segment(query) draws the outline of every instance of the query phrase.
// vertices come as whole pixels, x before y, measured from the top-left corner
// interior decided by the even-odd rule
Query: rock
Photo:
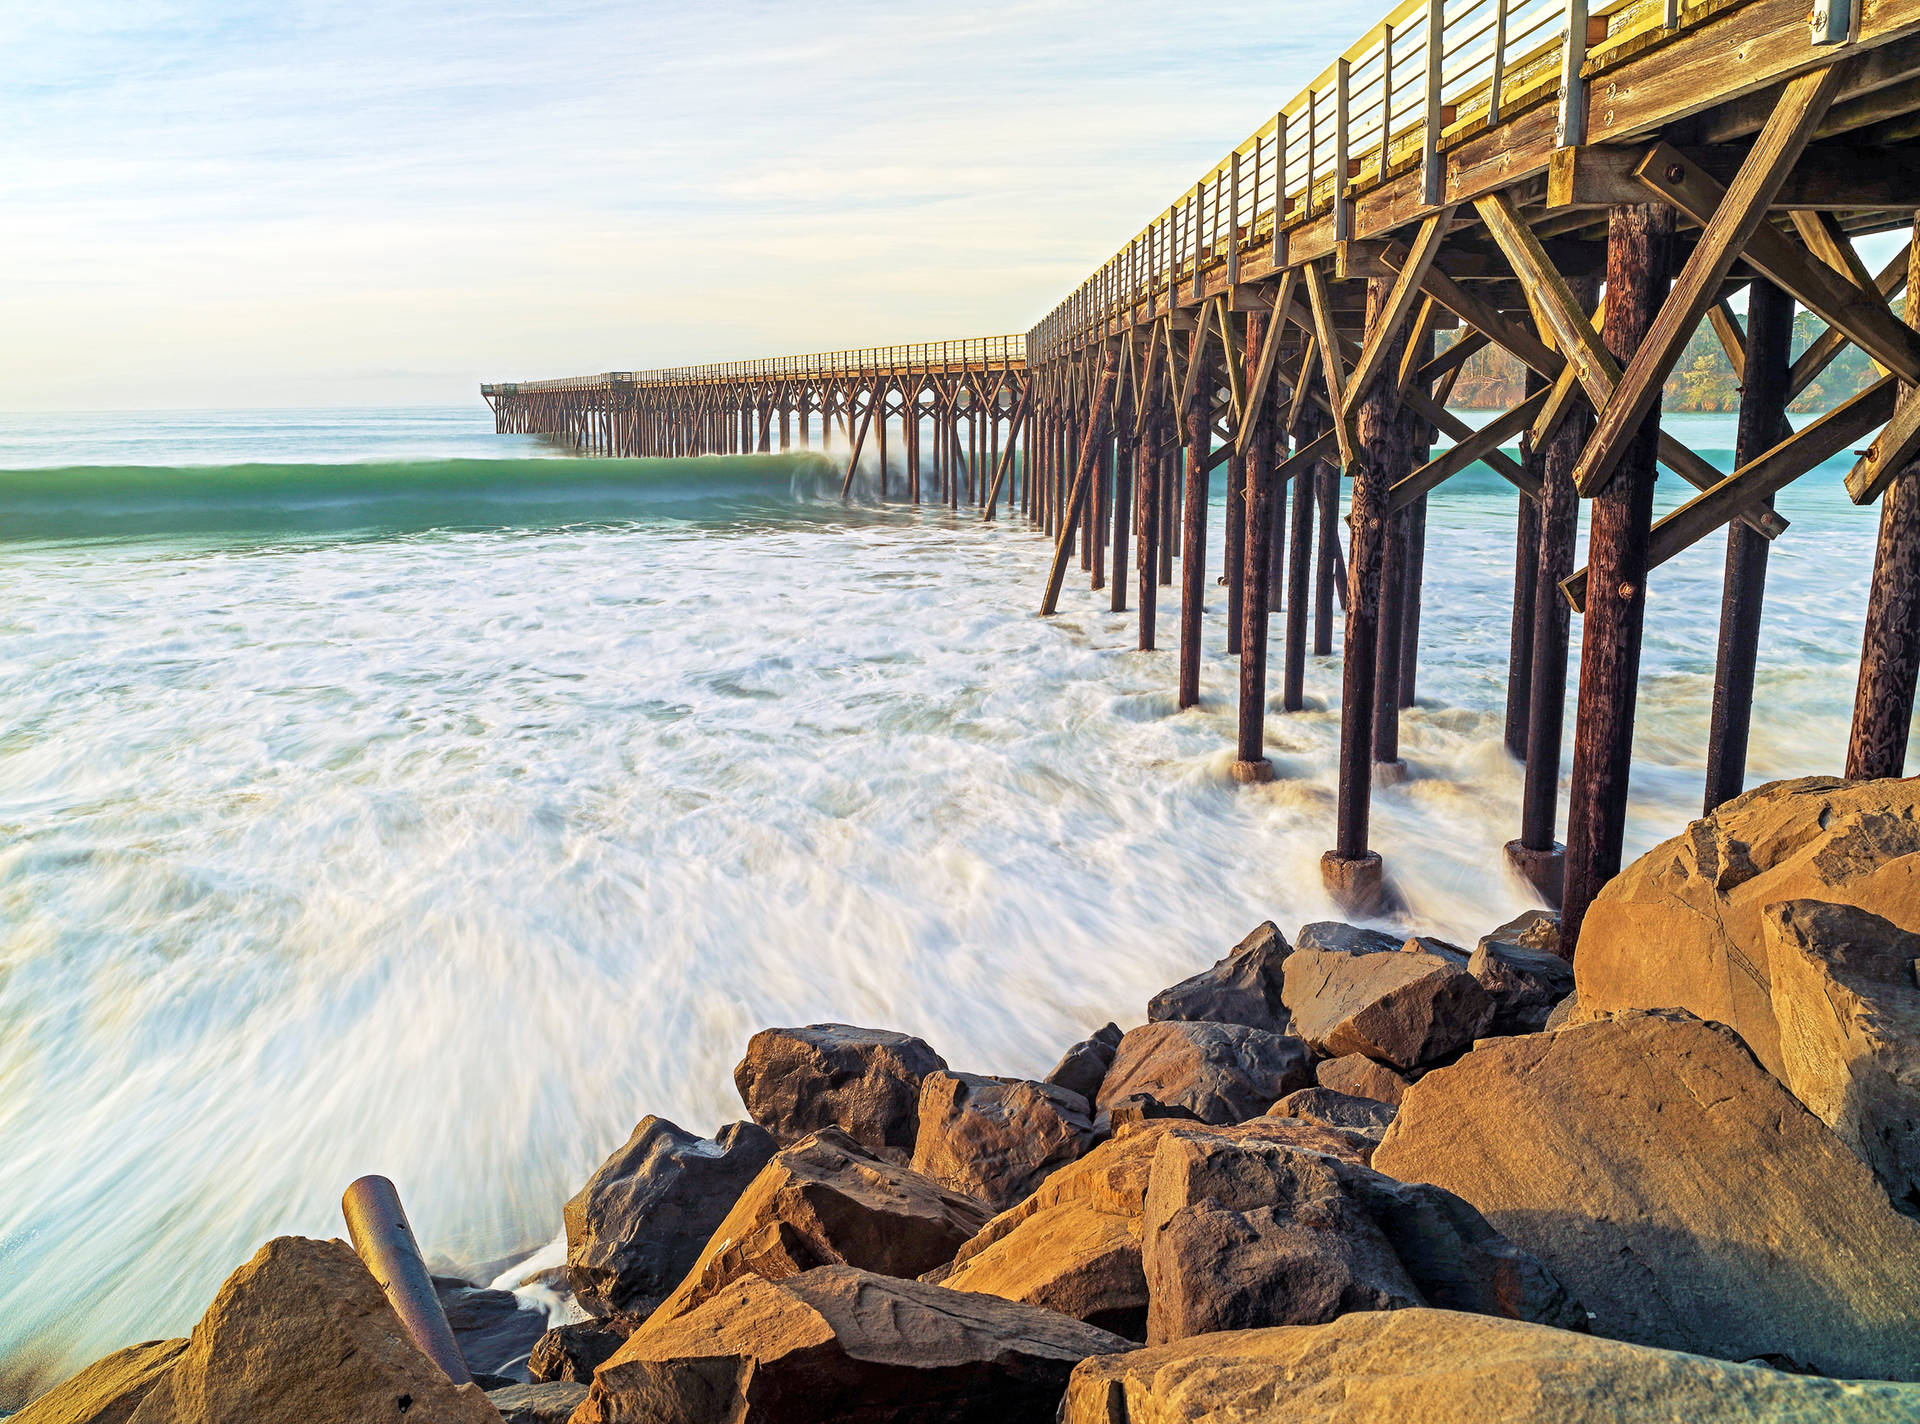
[[[1164,1104],[1148,1093],[1130,1093],[1100,1110],[1094,1117],[1094,1137],[1102,1140],[1145,1122],[1170,1119],[1197,1122],[1202,1121],[1198,1114],[1186,1107]]]
[[[830,1265],[776,1282],[747,1275],[683,1318],[650,1320],[598,1373],[572,1424],[696,1424],[724,1420],[787,1424],[850,1420],[865,1424],[1006,1424],[1051,1420],[1072,1368],[1084,1358],[1126,1350],[1130,1342],[1054,1311]]]
[[[1093,1035],[1072,1045],[1043,1081],[1079,1094],[1091,1103],[1097,1095],[1123,1033],[1116,1024],[1110,1022]]]
[[[1331,1056],[1359,1053],[1406,1071],[1466,1047],[1487,1029],[1494,1017],[1494,1002],[1468,971],[1466,956],[1436,940],[1415,939],[1396,946],[1384,936],[1346,926],[1312,925],[1303,930],[1301,944],[1286,962],[1285,1000],[1294,1017],[1292,1028],[1320,1054]]]
[[[1757,1366],[1726,1363],[1488,1316],[1415,1308],[1347,1315],[1327,1324],[1200,1336],[1144,1350],[1089,1359],[1074,1370],[1060,1414],[1061,1424],[1305,1424],[1492,1424],[1502,1420],[1544,1424],[1890,1424],[1920,1417],[1920,1391],[1911,1385],[1805,1378]]]
[[[1341,1093],[1324,1087],[1315,1087],[1297,1091],[1276,1102],[1269,1111],[1269,1116],[1290,1117],[1324,1126],[1348,1129],[1369,1134],[1382,1134],[1395,1115],[1394,1106],[1374,1099]]]
[[[819,1266],[845,1264],[893,1276],[914,1276],[946,1262],[982,1227],[989,1214],[981,1205],[904,1166],[868,1154],[844,1132],[825,1129],[776,1154],[725,1217],[684,1280],[655,1314],[671,1317],[687,1313],[744,1273],[778,1280]]]
[[[1544,1031],[1556,1031],[1575,1021],[1578,1013],[1578,997],[1577,991],[1561,1001],[1549,1014],[1543,1026]]]
[[[168,1339],[129,1346],[101,1358],[26,1406],[21,1412],[8,1416],[8,1424],[123,1424],[156,1383],[170,1369],[188,1345],[187,1339]]]
[[[1337,921],[1310,922],[1302,927],[1297,937],[1298,948],[1311,951],[1359,954],[1397,950],[1405,942],[1401,937]]]
[[[249,1424],[366,1424],[370,1421],[428,1420],[462,1424],[500,1424],[497,1412],[475,1385],[456,1386],[414,1345],[369,1272],[344,1242],[276,1237],[227,1279],[192,1333],[188,1346],[159,1378],[129,1418],[129,1424],[200,1424],[204,1421],[245,1421]]]
[[[1557,913],[1531,909],[1481,939],[1468,963],[1468,970],[1494,1001],[1495,1013],[1489,1032],[1500,1036],[1542,1031],[1553,1008],[1574,991],[1574,967],[1556,952],[1559,939]]]
[[[1154,1152],[1163,1135],[1193,1134],[1233,1141],[1257,1139],[1287,1143],[1361,1162],[1372,1145],[1359,1135],[1285,1119],[1261,1118],[1230,1128],[1164,1120],[1127,1131],[1052,1175],[1026,1202],[998,1216],[962,1248],[952,1264],[928,1273],[925,1279],[961,1290],[987,1293],[1056,1310],[1136,1340],[1145,1338],[1148,1297],[1141,1252],[1145,1195]]]
[[[1920,987],[1898,971],[1904,943],[1889,930],[1803,911],[1800,928],[1768,924],[1768,908],[1800,900],[1857,907],[1910,934],[1920,932],[1920,781],[1851,782],[1812,777],[1763,786],[1736,798],[1632,863],[1602,889],[1583,920],[1577,962],[1578,1020],[1595,1020],[1622,1009],[1675,1007],[1733,1028],[1764,1065],[1878,1172],[1891,1197],[1920,1211],[1920,1053],[1913,1016],[1920,1013]],[[1799,1045],[1790,1057],[1782,1040],[1783,1020],[1796,1023]],[[1775,966],[1775,946],[1792,949],[1785,963]]]
[[[1762,916],[1783,1080],[1788,1089],[1868,1164],[1908,1214],[1920,1214],[1920,982],[1920,938],[1863,909],[1820,901],[1798,900],[1767,906]]]
[[[1125,1033],[1099,1094],[1097,1106],[1105,1111],[1130,1094],[1147,1093],[1163,1104],[1187,1108],[1209,1123],[1226,1124],[1258,1116],[1272,1101],[1312,1082],[1311,1055],[1298,1039],[1240,1025],[1213,1023],[1165,1022],[1145,1025]]]
[[[1282,1000],[1283,967],[1292,949],[1274,924],[1267,922],[1258,927],[1212,967],[1154,995],[1148,1006],[1148,1021],[1201,1021],[1239,1024],[1276,1033],[1285,1032],[1290,1018]]]
[[[484,1373],[523,1383],[527,1377],[529,1352],[549,1328],[545,1310],[523,1304],[511,1291],[485,1288],[457,1280],[434,1277],[435,1288],[468,1368],[476,1377]]]
[[[1404,1180],[1433,1182],[1474,1204],[1497,1230],[1544,1261],[1591,1312],[1592,1330],[1619,1339],[1737,1360],[1778,1353],[1830,1376],[1920,1378],[1920,1331],[1913,1328],[1912,1301],[1920,1296],[1920,1224],[1894,1211],[1867,1168],[1763,1070],[1731,1030],[1674,1012],[1642,1013],[1536,1035],[1489,1041],[1411,1087],[1373,1160],[1377,1169]]]
[[[564,1382],[546,1382],[515,1385],[488,1393],[488,1398],[497,1410],[505,1424],[566,1424],[573,1412],[590,1392],[586,1383]]]
[[[1170,1133],[1157,1142],[1145,1202],[1142,1257],[1149,1293],[1148,1340],[1155,1344],[1213,1331],[1324,1322],[1352,1311],[1397,1309],[1425,1305],[1516,1317],[1565,1327],[1584,1323],[1584,1314],[1542,1263],[1505,1241],[1469,1204],[1436,1187],[1395,1181],[1365,1167],[1280,1142]]]
[[[1363,1054],[1356,1053],[1325,1060],[1316,1065],[1315,1076],[1319,1086],[1349,1096],[1372,1099],[1396,1107],[1410,1084],[1409,1078]]]
[[[822,1128],[838,1128],[873,1155],[905,1165],[912,1158],[922,1080],[928,1073],[947,1068],[947,1063],[924,1041],[901,1033],[824,1023],[803,1028],[769,1028],[754,1035],[734,1073],[735,1084],[754,1122],[771,1132],[781,1146],[789,1146]]]
[[[582,1307],[598,1317],[620,1312],[648,1313],[681,1281],[732,1204],[778,1149],[770,1133],[750,1123],[731,1123],[711,1139],[700,1138],[661,1117],[643,1117],[626,1143],[602,1164],[564,1209],[569,1277],[574,1295]]]
[[[1054,1169],[1081,1156],[1094,1142],[1094,1130],[1086,1098],[1052,1084],[985,1077],[942,1070],[928,1074],[922,1083],[921,1115],[912,1167],[941,1185],[984,1203],[993,1212],[1015,1205]]]
[[[528,1374],[533,1382],[590,1382],[594,1370],[617,1350],[645,1317],[633,1314],[623,1314],[564,1325],[548,1330],[531,1349]]]

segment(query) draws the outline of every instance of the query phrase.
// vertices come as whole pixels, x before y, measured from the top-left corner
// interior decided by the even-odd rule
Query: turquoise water
[[[1202,707],[1175,711],[1173,655],[1132,652],[1133,627],[1074,573],[1057,619],[1034,617],[1048,546],[1016,522],[839,503],[831,467],[807,458],[637,462],[572,460],[528,438],[498,438],[480,405],[451,410],[0,417],[0,1141],[0,1409],[114,1345],[187,1329],[230,1269],[274,1232],[337,1235],[340,1189],[370,1170],[394,1177],[430,1252],[465,1273],[491,1276],[555,1235],[561,1203],[643,1112],[706,1130],[741,1113],[728,1073],[754,1028],[835,1018],[920,1032],[961,1069],[1029,1074],[1106,1018],[1139,1022],[1146,998],[1272,916],[1287,930],[1329,913],[1315,865],[1330,836],[1339,664],[1311,662],[1308,712],[1267,720],[1280,782],[1240,789],[1228,779],[1235,691],[1212,583]],[[1498,861],[1517,824],[1520,772],[1500,748],[1516,496],[1479,470],[1432,498],[1419,705],[1403,718],[1411,782],[1375,793],[1376,839],[1422,926],[1467,941],[1528,903]],[[1839,494],[1842,459],[1788,490],[1769,591],[1752,758],[1755,780],[1839,768],[1875,521]],[[1651,587],[1631,840],[1643,848],[1698,812],[1723,545],[1716,537],[1655,573]],[[1726,466],[1731,419],[1676,416],[1668,428]],[[1161,647],[1173,644],[1175,599],[1162,594]]]

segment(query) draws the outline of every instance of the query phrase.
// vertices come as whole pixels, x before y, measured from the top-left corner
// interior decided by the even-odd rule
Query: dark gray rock
[[[548,1328],[546,1312],[535,1306],[526,1306],[510,1291],[486,1288],[456,1279],[434,1276],[435,1288],[462,1354],[475,1378],[484,1374],[519,1382],[528,1380],[529,1351]]]
[[[800,1028],[770,1028],[754,1035],[733,1079],[752,1119],[771,1133],[784,1148],[823,1128],[838,1128],[873,1155],[903,1164],[911,1161],[917,1128],[921,1083],[928,1073],[947,1068],[947,1062],[921,1039],[896,1032],[824,1023]]]
[[[728,1124],[712,1139],[701,1138],[660,1117],[648,1116],[637,1125],[628,1141],[607,1159],[563,1210],[572,1290],[583,1308],[596,1315],[649,1311],[678,1285],[734,1202],[777,1150],[771,1134],[749,1123]]]
[[[1345,1094],[1323,1087],[1314,1087],[1297,1091],[1276,1102],[1269,1112],[1269,1116],[1291,1117],[1325,1126],[1351,1129],[1375,1134],[1382,1133],[1393,1120],[1395,1109],[1392,1105],[1370,1098]]]
[[[1235,1023],[1272,1032],[1285,1032],[1290,1017],[1282,999],[1284,963],[1292,948],[1274,924],[1267,922],[1259,926],[1212,967],[1154,995],[1148,1006],[1148,1021],[1197,1021]]]
[[[1531,910],[1480,939],[1467,968],[1495,1002],[1495,1015],[1489,1031],[1496,1036],[1543,1031],[1553,1008],[1574,991],[1574,967],[1557,954],[1559,917],[1552,911]]]
[[[1079,1094],[1090,1102],[1097,1096],[1116,1049],[1123,1035],[1116,1024],[1110,1022],[1090,1037],[1072,1045],[1043,1081]]]
[[[1097,1106],[1108,1113],[1123,1099],[1142,1092],[1169,1106],[1186,1108],[1204,1121],[1216,1124],[1238,1123],[1259,1115],[1276,1099],[1312,1083],[1311,1054],[1301,1040],[1241,1025],[1176,1021],[1146,1024],[1125,1034],[1101,1090]]]
[[[529,1361],[529,1377],[535,1382],[590,1382],[595,1369],[613,1354],[645,1317],[635,1314],[622,1314],[564,1325],[548,1330],[532,1348]]]

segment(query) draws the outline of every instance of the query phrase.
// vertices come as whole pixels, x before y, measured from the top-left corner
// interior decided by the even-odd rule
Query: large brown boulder
[[[1469,1204],[1435,1186],[1397,1182],[1363,1166],[1275,1141],[1168,1134],[1157,1142],[1146,1198],[1142,1256],[1149,1292],[1148,1340],[1154,1344],[1220,1330],[1325,1322],[1350,1312],[1428,1305],[1514,1317],[1567,1327],[1584,1324],[1584,1314],[1542,1263],[1499,1236]]]
[[[1275,925],[1267,921],[1254,930],[1212,967],[1155,994],[1148,1005],[1148,1021],[1200,1021],[1234,1023],[1277,1033],[1286,1031],[1290,1017],[1282,998],[1284,964],[1292,948]]]
[[[734,1073],[735,1083],[753,1121],[771,1133],[783,1147],[790,1145],[822,1128],[839,1128],[871,1154],[904,1164],[911,1160],[918,1120],[919,1093],[924,1076],[949,1065],[923,1040],[897,1032],[823,1023],[802,1028],[769,1028],[754,1035]]]
[[[983,1292],[1059,1311],[1134,1339],[1145,1339],[1148,1297],[1141,1252],[1145,1200],[1154,1152],[1166,1135],[1202,1135],[1227,1141],[1260,1140],[1286,1143],[1362,1163],[1372,1144],[1360,1135],[1286,1119],[1262,1118],[1227,1128],[1159,1119],[1128,1130],[1047,1179],[1029,1199],[994,1218],[946,1265],[923,1277],[959,1290]]]
[[[1144,1093],[1167,1105],[1187,1108],[1207,1123],[1224,1124],[1242,1121],[1263,1113],[1273,1101],[1312,1082],[1311,1052],[1296,1038],[1234,1024],[1172,1021],[1148,1024],[1129,1031],[1123,1038],[1101,1088],[1096,1106],[1104,1111],[1128,1096]]]
[[[1583,920],[1576,964],[1578,1003],[1573,1020],[1592,1020],[1622,1009],[1675,1007],[1732,1027],[1766,1067],[1874,1168],[1893,1197],[1920,1211],[1920,987],[1903,964],[1914,955],[1905,934],[1920,933],[1920,780],[1851,781],[1814,777],[1768,784],[1738,797],[1632,863],[1602,889]],[[1864,910],[1884,923],[1803,907],[1786,922],[1768,911],[1793,902],[1819,902]]]
[[[650,1320],[598,1373],[572,1424],[810,1424],[852,1420],[864,1424],[970,1424],[1049,1424],[1073,1367],[1083,1359],[1128,1349],[1130,1342],[1061,1314],[999,1299],[833,1265],[775,1282],[747,1275],[683,1318]]]
[[[8,1418],[8,1424],[123,1424],[189,1345],[186,1338],[144,1342],[118,1350],[90,1365]]]
[[[912,1167],[943,1186],[984,1203],[992,1211],[1005,1210],[1029,1194],[1050,1172],[1082,1155],[1095,1140],[1088,1102],[1079,1094],[1045,1083],[942,1071],[931,1072],[923,1081],[918,1132]]]
[[[1399,1311],[1351,1314],[1330,1323],[1199,1336],[1166,1345],[1088,1360],[1075,1369],[1060,1413],[1061,1424],[1494,1424],[1676,1424],[1888,1424],[1920,1418],[1920,1388],[1910,1385],[1808,1378],[1756,1365],[1727,1363],[1493,1317],[1416,1308]]]
[[[499,1414],[476,1385],[455,1386],[413,1343],[372,1276],[345,1243],[286,1237],[274,1239],[228,1278],[193,1331],[188,1346],[156,1382],[129,1418],[130,1424],[369,1424],[373,1421],[431,1420],[459,1424],[499,1424]]]
[[[1072,1045],[1046,1076],[1044,1081],[1078,1094],[1091,1103],[1097,1095],[1123,1034],[1116,1024],[1109,1022],[1091,1036]]]
[[[564,1208],[569,1279],[579,1304],[593,1315],[650,1311],[680,1282],[734,1202],[778,1149],[770,1133],[750,1123],[730,1123],[709,1140],[686,1131],[665,1119],[650,1115],[641,1120],[626,1143],[609,1157]]]
[[[1532,1036],[1491,1040],[1411,1087],[1374,1158],[1375,1168],[1403,1180],[1432,1182],[1471,1202],[1502,1233],[1546,1262],[1590,1311],[1592,1330],[1615,1338],[1731,1359],[1781,1355],[1832,1376],[1920,1379],[1920,1341],[1912,1306],[1920,1296],[1920,1223],[1895,1212],[1868,1169],[1764,1071],[1731,1030],[1670,1012],[1635,1014]]]
[[[1331,1056],[1359,1053],[1406,1071],[1441,1058],[1467,1046],[1493,1023],[1495,1003],[1468,970],[1468,955],[1428,938],[1396,943],[1376,933],[1332,922],[1306,926],[1285,970],[1285,1001],[1293,1016],[1293,1029],[1320,1054]]]
[[[779,1279],[825,1265],[846,1264],[895,1276],[914,1276],[948,1261],[989,1218],[985,1207],[904,1166],[870,1155],[844,1133],[827,1128],[776,1154],[726,1215],[680,1285],[655,1314],[662,1316],[684,1315],[743,1273]]]

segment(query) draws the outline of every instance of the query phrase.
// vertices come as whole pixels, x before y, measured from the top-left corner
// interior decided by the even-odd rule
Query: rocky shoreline
[[[1216,963],[1154,996],[1140,1026],[1106,1025],[1036,1081],[957,1071],[920,1038],[832,1023],[756,1033],[734,1075],[748,1118],[705,1138],[649,1116],[567,1204],[565,1288],[587,1319],[549,1330],[509,1294],[440,1281],[442,1300],[478,1383],[456,1387],[412,1344],[374,1279],[345,1244],[279,1237],[231,1276],[190,1336],[116,1351],[27,1407],[10,1424],[311,1424],[388,1419],[534,1424],[666,1424],[1052,1420],[1097,1424],[1302,1420],[1914,1421],[1920,1414],[1920,800],[1915,783],[1803,779],[1753,790],[1625,869],[1589,910],[1576,966],[1559,957],[1555,917],[1532,911],[1465,948],[1411,932],[1330,922],[1257,928]]]

